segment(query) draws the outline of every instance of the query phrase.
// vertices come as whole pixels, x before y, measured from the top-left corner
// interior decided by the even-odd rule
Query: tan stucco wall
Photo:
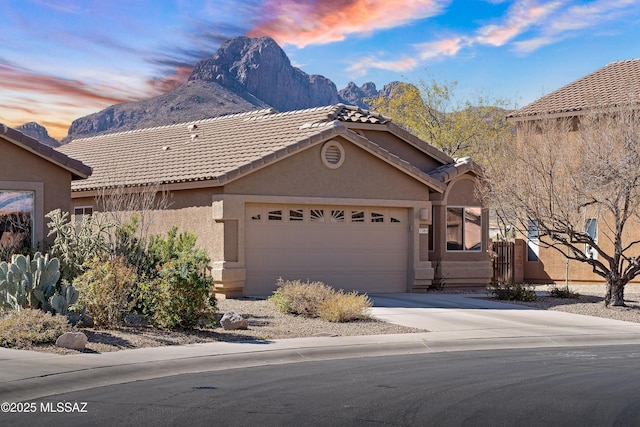
[[[63,168],[52,163],[0,137],[0,151],[2,155],[0,159],[0,187],[4,189],[27,190],[36,192],[35,209],[36,213],[34,234],[36,245],[42,242],[51,243],[51,238],[47,238],[48,230],[46,223],[45,214],[55,209],[60,209],[64,211],[69,211],[71,198],[71,173]]]
[[[428,187],[409,176],[342,138],[338,138],[345,151],[345,161],[339,169],[329,169],[322,163],[321,156],[322,143],[294,155],[282,161],[255,172],[228,184],[224,189],[224,194],[279,195],[310,197],[318,197],[388,199],[429,200]]]
[[[549,248],[539,247],[539,261],[530,262],[526,260],[526,253],[525,251],[524,272],[524,281],[531,283],[541,283],[604,282],[604,278],[592,272],[592,267],[585,263],[573,260],[568,260],[556,250]],[[608,236],[607,227],[603,218],[598,218],[598,243],[606,253],[613,254],[613,245],[611,240]],[[640,222],[631,218],[625,227],[627,231],[625,238],[627,244],[630,242],[640,240]],[[637,256],[640,250],[630,251],[630,255]],[[636,277],[633,282],[640,283],[640,277]],[[579,245],[580,248],[585,245]]]
[[[145,220],[148,225],[148,235],[155,234],[164,234],[173,227],[177,227],[179,233],[187,231],[195,233],[197,237],[197,246],[207,250],[213,262],[224,259],[224,251],[222,238],[224,231],[223,225],[213,220],[211,207],[214,194],[219,193],[221,189],[215,188],[198,189],[174,191],[170,192],[163,208],[150,210],[145,215]],[[75,197],[72,202],[72,208],[83,206],[91,206],[97,211],[102,210],[99,201],[94,197]]]
[[[364,129],[356,131],[388,151],[404,159],[412,159],[413,165],[425,172],[430,171],[442,165],[441,164],[429,156],[425,155],[423,151],[421,151],[409,144],[400,141],[399,138],[391,133]]]
[[[436,279],[442,280],[448,287],[461,287],[487,285],[492,277],[492,267],[487,253],[488,245],[488,233],[489,221],[487,209],[482,209],[482,246],[480,251],[447,251],[446,235],[447,207],[483,207],[480,201],[475,194],[475,178],[468,174],[459,177],[449,183],[449,187],[442,197],[442,201],[435,201],[433,225],[434,235],[434,251],[429,255],[436,270]],[[439,195],[434,194],[434,199],[441,199]]]

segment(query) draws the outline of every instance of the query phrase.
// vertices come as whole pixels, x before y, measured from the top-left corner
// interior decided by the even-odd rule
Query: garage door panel
[[[409,238],[407,209],[381,208],[362,208],[331,206],[303,206],[247,205],[247,211],[245,255],[247,276],[244,295],[268,295],[274,290],[277,279],[322,281],[336,288],[366,292],[405,292],[407,288],[407,273]],[[269,221],[270,216],[282,219]],[[298,220],[302,213],[303,221]]]

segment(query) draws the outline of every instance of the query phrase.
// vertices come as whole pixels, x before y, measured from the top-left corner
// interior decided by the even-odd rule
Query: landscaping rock
[[[83,350],[88,342],[87,336],[81,332],[67,332],[57,338],[55,345],[59,347],[68,348],[66,349]]]
[[[240,315],[234,312],[229,312],[224,314],[224,315],[220,321],[220,323],[224,330],[231,330],[244,329],[244,330],[248,329],[248,324],[247,320]]]
[[[83,315],[80,313],[71,313],[67,315],[69,322],[79,328],[90,328],[94,327],[94,321],[92,317],[86,313]]]

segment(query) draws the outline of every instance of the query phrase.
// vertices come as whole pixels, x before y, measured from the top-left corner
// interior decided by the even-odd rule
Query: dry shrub
[[[360,295],[355,291],[345,294],[343,290],[338,291],[322,282],[301,282],[300,280],[286,281],[279,279],[277,283],[278,288],[270,298],[279,311],[288,314],[294,314],[309,317],[319,317],[330,322],[345,322],[369,318],[367,310],[372,304],[367,295]]]
[[[129,266],[124,258],[106,260],[96,259],[87,264],[85,272],[76,278],[73,284],[80,291],[79,306],[84,305],[98,327],[115,327],[121,325],[123,321],[123,316],[132,308],[132,295],[137,279],[136,270]]]
[[[38,309],[24,309],[19,311],[10,311],[0,318],[0,346],[5,347],[28,347],[35,344],[39,344],[54,343],[60,335],[71,329],[66,316],[56,315],[55,316]]]
[[[332,322],[346,322],[369,319],[370,317],[368,310],[373,304],[366,294],[359,294],[355,291],[346,293],[342,290],[336,292],[327,300],[322,303],[318,308],[318,315],[323,319]]]

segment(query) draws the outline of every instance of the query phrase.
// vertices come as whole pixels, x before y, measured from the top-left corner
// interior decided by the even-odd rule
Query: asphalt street
[[[0,424],[15,426],[74,426],[78,425],[165,426],[179,425],[270,426],[557,426],[632,426],[640,424],[640,345],[494,350],[369,357],[264,366],[188,374],[100,387],[71,393],[63,393],[32,401],[38,409],[31,413],[0,413]],[[61,401],[83,409],[87,412],[51,412]]]

